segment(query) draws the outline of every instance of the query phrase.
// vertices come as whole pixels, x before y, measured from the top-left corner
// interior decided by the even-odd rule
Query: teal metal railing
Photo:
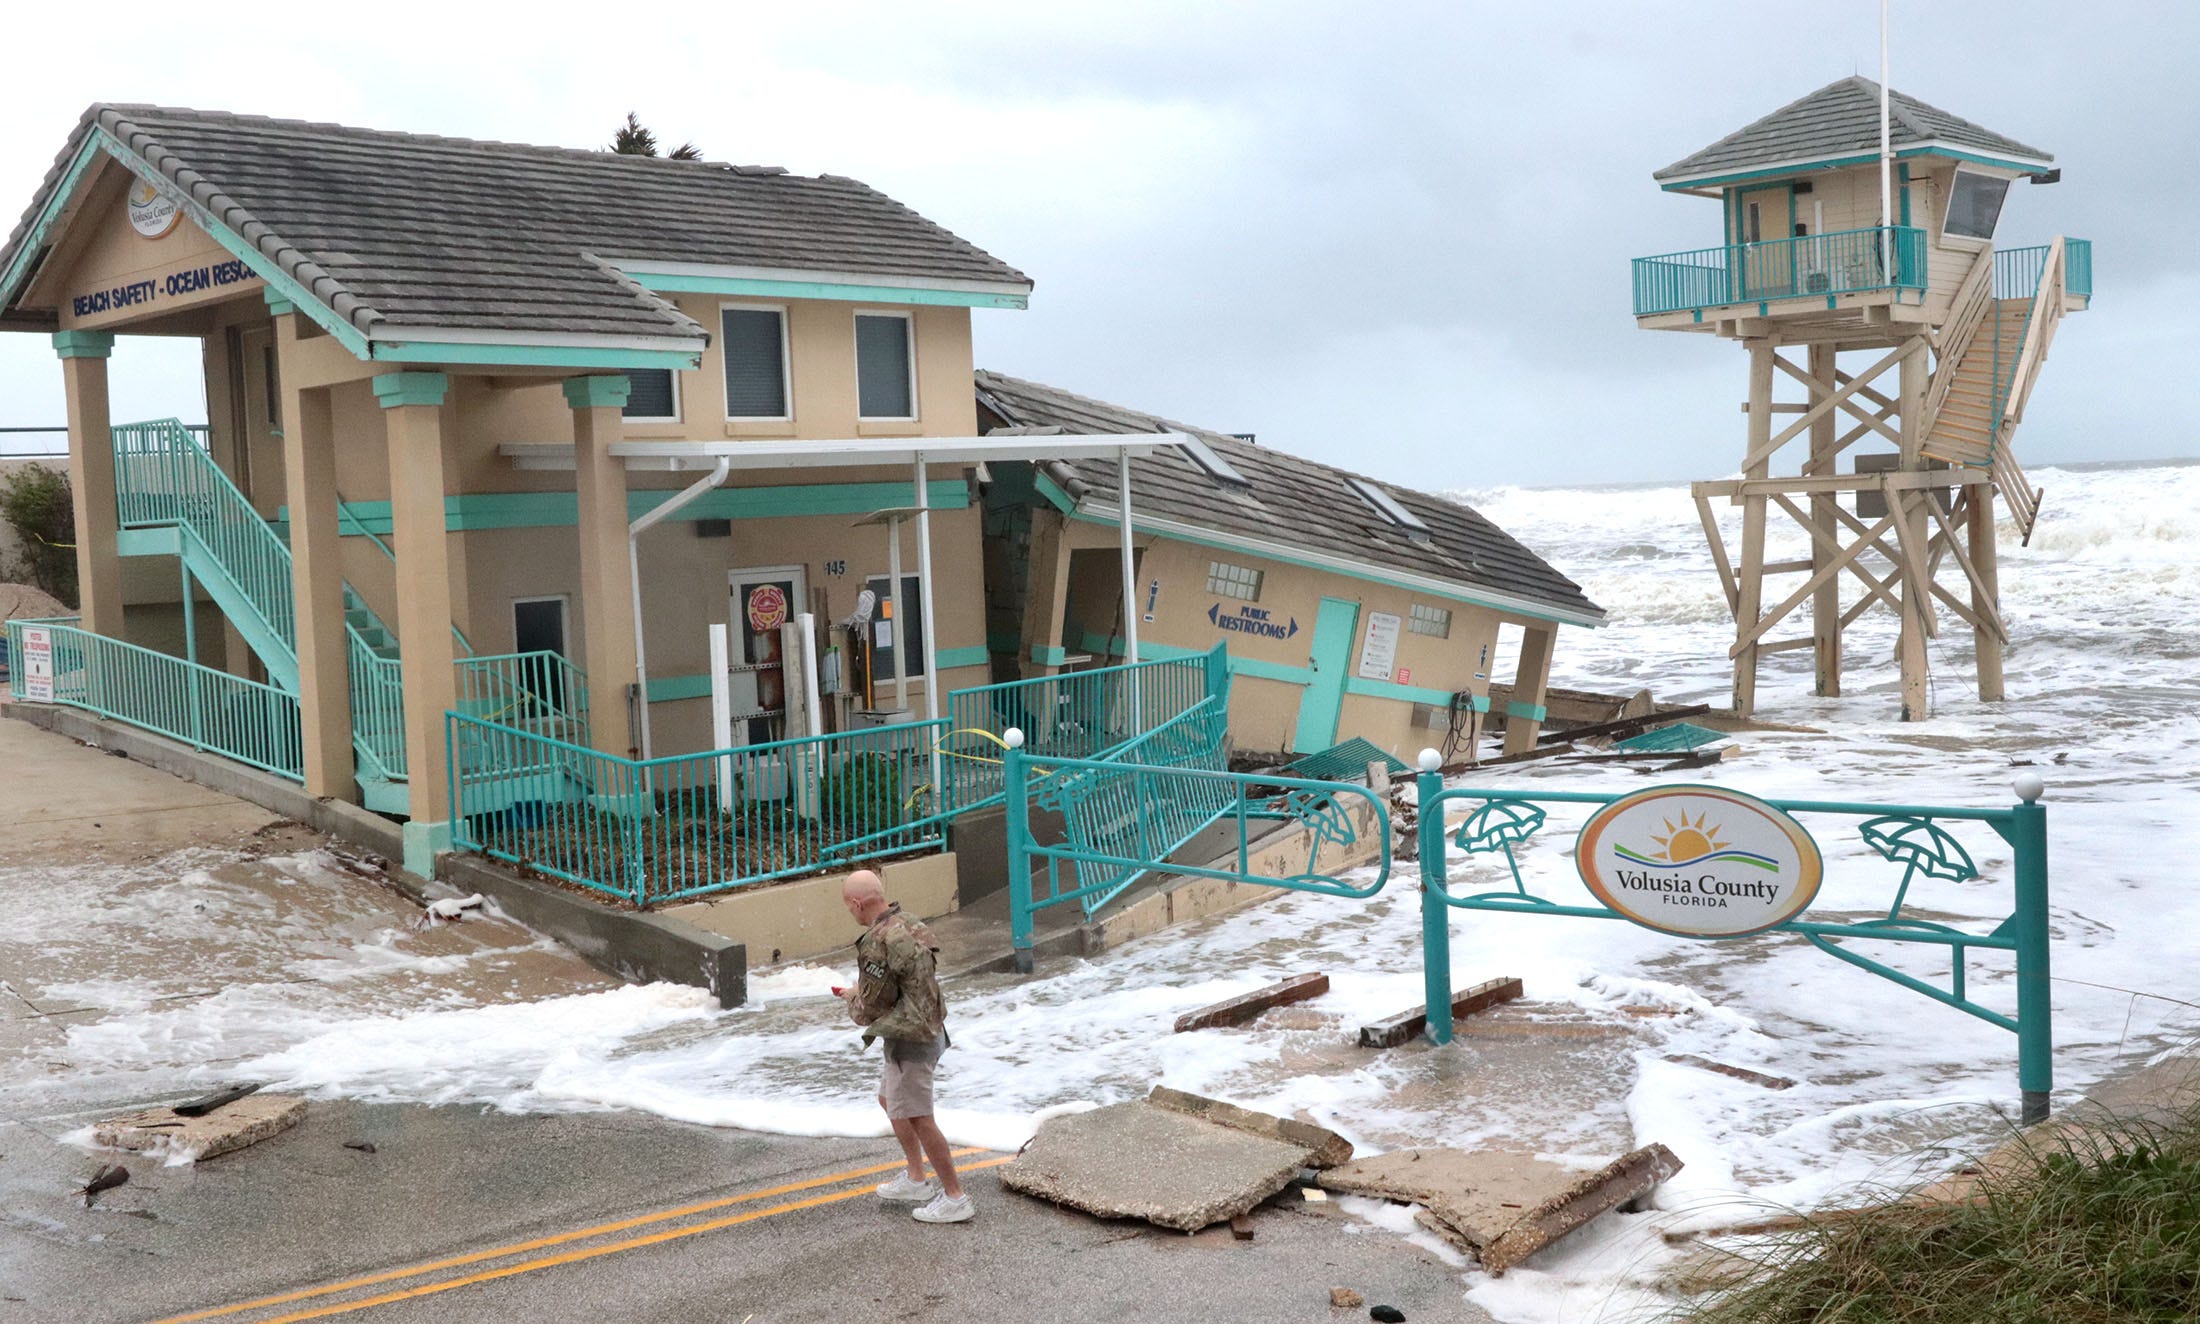
[[[1000,740],[1010,728],[1025,732],[1027,753],[1070,758],[1092,758],[1164,723],[1212,696],[1227,701],[1229,678],[1226,649],[1219,644],[1209,653],[1084,670],[956,690],[947,696],[947,717],[950,727],[946,776],[951,804],[962,811],[998,803],[1001,792]]]
[[[294,609],[291,558],[287,547],[186,427],[174,419],[114,426],[118,521],[122,528],[174,527],[197,541],[237,588],[260,626],[295,660]]]
[[[1162,872],[1364,899],[1382,890],[1392,863],[1388,807],[1381,793],[1350,783],[1229,772],[1220,767],[1223,716],[1211,699],[1149,736],[1094,760],[1029,755],[1019,733],[1010,733],[1005,767],[1012,946],[1020,969],[1031,970],[1036,913],[1075,901],[1088,917],[1142,878]],[[1262,835],[1294,822],[1307,828],[1306,864],[1295,873],[1255,873],[1251,860]],[[1332,845],[1349,847],[1369,833],[1378,843],[1373,876],[1356,884],[1322,871],[1322,852]],[[1062,812],[1066,837],[1058,846],[1037,845],[1030,828],[1032,806]],[[1211,828],[1220,829],[1208,861],[1234,856],[1233,867],[1172,859]],[[1033,867],[1044,862],[1044,890]]]
[[[1695,310],[1731,304],[1890,290],[1924,290],[1928,277],[1928,244],[1925,230],[1897,225],[1732,245],[1633,259],[1633,301],[1636,316]]]
[[[561,655],[549,650],[499,655],[476,655],[457,658],[457,699],[461,711],[486,721],[503,724],[583,745],[588,742],[588,695],[585,673]]]
[[[82,709],[293,780],[303,780],[299,711],[296,698],[277,688],[89,632],[74,625],[16,619],[7,623],[8,650],[15,663],[8,677],[11,699],[56,703]],[[24,632],[28,629],[43,630],[51,648],[51,697],[35,696]]]
[[[2090,298],[2093,291],[2092,247],[2091,240],[2065,237],[2064,241],[2065,249],[2065,287],[2073,295]]]
[[[944,719],[638,761],[515,727],[453,712],[446,716],[454,844],[644,906],[883,857],[940,848],[947,819],[928,783],[932,754],[948,728]]]
[[[2041,245],[2023,248],[1995,250],[1991,295],[1996,299],[2032,298],[2037,291],[2050,253],[2050,245]]]
[[[360,639],[356,631],[348,631],[347,656],[354,749],[362,764],[362,771],[387,781],[402,781],[408,776],[407,739],[404,720],[402,675],[399,658],[379,656]]]

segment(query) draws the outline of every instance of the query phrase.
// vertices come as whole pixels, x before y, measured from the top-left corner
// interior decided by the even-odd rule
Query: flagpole
[[[1889,74],[1889,0],[1881,0],[1880,29],[1880,168],[1882,255],[1883,278],[1892,283],[1892,170]]]

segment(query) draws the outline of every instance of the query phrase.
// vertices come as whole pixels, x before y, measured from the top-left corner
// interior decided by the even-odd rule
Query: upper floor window
[[[672,369],[629,369],[626,374],[631,390],[621,413],[625,419],[635,421],[676,422],[679,418],[677,375]]]
[[[1949,236],[1989,240],[1993,237],[2009,184],[2007,179],[1959,169],[1955,174],[1950,194],[1944,233]]]
[[[907,313],[858,313],[855,318],[859,412],[860,419],[906,420],[915,418],[913,325]]]
[[[721,308],[721,342],[726,392],[726,416],[730,419],[782,420],[791,418],[785,316],[783,309],[737,306]]]

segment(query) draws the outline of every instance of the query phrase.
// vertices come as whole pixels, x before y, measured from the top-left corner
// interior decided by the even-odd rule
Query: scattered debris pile
[[[1241,1216],[1291,1184],[1305,1168],[1327,1169],[1350,1160],[1353,1146],[1336,1133],[1315,1125],[1261,1113],[1201,1096],[1157,1086],[1147,1098],[1047,1120],[1020,1154],[1000,1171],[1005,1188],[1106,1218],[1136,1219],[1187,1233]]]
[[[1494,1277],[1587,1223],[1598,1214],[1642,1199],[1681,1169],[1681,1161],[1664,1146],[1655,1144],[1636,1150],[1591,1173],[1521,1153],[1437,1148],[1403,1150],[1346,1163],[1323,1172],[1316,1178],[1323,1188],[1337,1193],[1363,1195],[1423,1206],[1416,1219],[1459,1249],[1475,1256]]]

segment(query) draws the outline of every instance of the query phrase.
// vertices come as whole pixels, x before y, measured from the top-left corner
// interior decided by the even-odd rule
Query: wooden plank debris
[[[1396,1047],[1420,1035],[1426,1027],[1427,1014],[1425,1004],[1359,1029],[1358,1042],[1361,1047],[1380,1048]],[[1455,993],[1452,1003],[1453,1018],[1468,1016],[1523,996],[1523,983],[1518,977],[1499,977]]]
[[[1326,973],[1314,972],[1295,976],[1275,984],[1187,1013],[1176,1020],[1174,1030],[1179,1033],[1202,1029],[1242,1025],[1269,1009],[1318,997],[1329,990],[1330,982]]]
[[[1638,734],[1644,730],[1708,713],[1712,710],[1709,704],[1698,704],[1652,712],[1648,714],[1539,734],[1538,745],[1568,743],[1596,737],[1622,737]]]
[[[1691,1054],[1672,1054],[1666,1056],[1665,1061],[1693,1067],[1762,1086],[1774,1090],[1787,1090],[1796,1084],[1795,1080],[1722,1063]]]

